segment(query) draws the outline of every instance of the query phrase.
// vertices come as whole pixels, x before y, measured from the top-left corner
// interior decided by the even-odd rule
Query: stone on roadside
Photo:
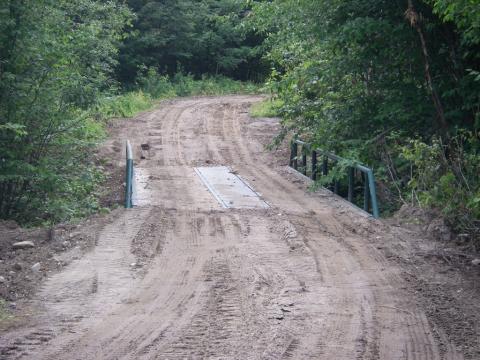
[[[475,266],[479,266],[480,264],[480,258],[477,258],[473,260],[472,259],[471,264]]]
[[[0,276],[0,283],[4,283],[6,280],[3,276]]]
[[[17,242],[12,245],[13,249],[24,249],[31,248],[35,247],[34,243],[31,241],[20,241],[22,242]]]
[[[31,268],[32,271],[36,272],[40,271],[41,266],[42,265],[38,262],[34,264]]]

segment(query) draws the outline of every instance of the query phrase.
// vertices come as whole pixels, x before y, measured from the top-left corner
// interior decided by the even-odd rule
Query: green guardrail
[[[131,144],[127,139],[126,144],[126,178],[125,201],[125,208],[132,208],[133,206],[132,195],[133,197],[133,154]]]
[[[300,140],[291,141],[290,166],[307,177],[308,171],[308,165],[307,158],[310,154],[311,164],[310,176],[312,180],[316,181],[319,175],[328,175],[329,165],[329,160],[336,162],[346,160],[334,154],[320,149],[311,149],[308,144]],[[362,174],[363,186],[363,210],[373,215],[374,218],[379,218],[379,211],[376,193],[375,180],[373,170],[363,165],[357,164],[347,167],[348,187],[347,200],[354,205],[355,187],[355,172],[359,170]],[[334,194],[339,194],[339,182],[334,180],[333,189]],[[301,153],[301,166],[299,166],[298,155],[298,145],[302,146]],[[318,158],[322,158],[321,172],[318,166]]]

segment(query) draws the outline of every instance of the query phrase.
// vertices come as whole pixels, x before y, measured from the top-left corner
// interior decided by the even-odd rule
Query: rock
[[[470,237],[469,234],[463,233],[457,235],[456,242],[459,244],[464,244],[468,242]]]
[[[36,272],[40,271],[41,267],[41,264],[38,262],[34,264],[31,268],[32,271]]]
[[[80,237],[84,234],[80,231],[73,231],[75,232],[71,232],[69,235],[70,238],[75,238]]]
[[[479,266],[480,264],[480,258],[477,258],[473,260],[472,259],[471,264],[475,266]]]
[[[5,283],[6,281],[6,279],[2,276],[0,276],[0,283]]]
[[[68,241],[63,241],[62,244],[62,246],[66,248],[70,246],[70,242]]]
[[[16,263],[13,265],[13,269],[17,271],[21,271],[22,269],[22,265],[18,263]]]
[[[31,241],[23,241],[15,243],[12,245],[13,249],[24,249],[31,248],[35,247],[34,243]]]

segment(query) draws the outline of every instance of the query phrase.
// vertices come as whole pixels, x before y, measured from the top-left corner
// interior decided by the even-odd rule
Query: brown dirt
[[[112,167],[119,168],[123,163],[123,140],[129,137],[135,149],[140,205],[132,210],[116,210],[109,222],[102,223],[94,248],[58,272],[49,274],[39,291],[19,312],[30,313],[24,325],[3,333],[0,342],[0,354],[6,358],[63,359],[151,359],[311,359],[476,359],[479,353],[478,308],[468,302],[478,298],[478,291],[471,281],[479,278],[472,271],[465,276],[453,261],[447,265],[431,254],[438,248],[437,241],[420,238],[418,229],[411,230],[373,219],[327,192],[308,193],[306,181],[286,168],[287,151],[265,152],[264,146],[278,130],[278,124],[271,119],[250,119],[248,107],[261,98],[252,96],[193,98],[169,102],[132,120],[116,123],[101,155],[112,159]],[[228,165],[251,185],[271,206],[270,210],[223,209],[205,188],[193,170],[194,165]],[[150,144],[144,159],[140,159],[140,144]],[[456,270],[442,272],[445,265]]]
[[[77,224],[60,224],[50,228],[21,228],[12,221],[0,221],[0,274],[5,280],[0,286],[0,297],[8,302],[9,308],[14,309],[18,306],[17,302],[21,302],[32,297],[43,280],[52,274],[58,272],[72,261],[80,257],[95,245],[96,239],[99,231],[110,218],[116,215],[95,215]],[[34,243],[35,248],[20,249],[14,250],[12,244],[22,241],[30,241]],[[39,271],[32,270],[32,266],[37,263],[41,264]],[[0,324],[0,328],[6,325]]]
[[[16,312],[15,317],[8,316],[8,321],[0,322],[0,329],[21,325],[24,317],[15,309],[24,307],[26,302],[33,296],[46,278],[61,270],[73,261],[81,257],[95,246],[101,229],[115,218],[119,211],[118,207],[123,203],[124,181],[124,166],[111,161],[112,156],[105,156],[106,149],[102,147],[95,156],[97,160],[97,165],[102,168],[106,176],[99,199],[101,207],[110,209],[113,213],[103,214],[96,214],[76,223],[58,224],[48,228],[44,227],[22,228],[13,221],[0,221],[0,274],[4,281],[0,283],[0,298],[6,302],[7,308],[7,314]],[[30,241],[34,243],[34,248],[20,249],[14,250],[12,244],[22,241]],[[40,267],[38,271],[32,270],[32,266],[38,263]],[[110,125],[113,130],[120,121],[116,121]]]

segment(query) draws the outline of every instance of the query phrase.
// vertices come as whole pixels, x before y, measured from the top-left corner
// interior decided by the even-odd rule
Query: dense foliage
[[[480,110],[479,42],[480,38],[480,2],[468,0],[408,0],[396,1],[374,0],[370,1],[350,0],[282,0],[273,2],[258,2],[254,8],[254,16],[249,18],[249,26],[265,36],[266,55],[274,67],[269,82],[271,90],[284,105],[280,110],[286,130],[310,141],[315,145],[374,166],[381,183],[384,210],[410,200],[440,209],[456,229],[478,236],[480,208],[479,150]]]
[[[157,99],[177,96],[247,92],[255,91],[256,87],[249,83],[241,83],[220,75],[227,74],[243,79],[254,76],[252,63],[261,61],[256,47],[259,37],[243,31],[241,20],[245,13],[244,4],[236,1],[196,0],[143,1],[97,0],[40,0],[36,1],[12,0],[0,3],[0,218],[14,218],[23,223],[40,223],[62,221],[85,215],[99,210],[98,193],[104,178],[99,160],[94,158],[95,146],[102,137],[104,121],[110,117],[129,116],[151,107]]]
[[[0,3],[0,147],[1,151],[0,174],[0,216],[31,220],[39,216],[45,219],[52,217],[51,209],[55,211],[55,217],[68,218],[69,213],[77,212],[81,214],[96,206],[94,187],[102,179],[98,171],[91,167],[90,146],[102,132],[100,126],[88,117],[88,109],[98,98],[99,94],[109,90],[113,84],[111,78],[116,62],[118,44],[122,37],[123,29],[131,17],[129,9],[112,1],[75,0],[40,0],[34,1],[13,0]]]
[[[159,72],[171,75],[184,70],[197,76],[205,74],[224,75],[243,80],[263,77],[263,68],[261,64],[261,38],[252,31],[248,31],[242,21],[248,12],[247,2],[235,0],[130,0],[128,2],[137,15],[129,38],[121,48],[121,66],[118,73],[123,82],[131,83],[141,69],[152,68]]]

